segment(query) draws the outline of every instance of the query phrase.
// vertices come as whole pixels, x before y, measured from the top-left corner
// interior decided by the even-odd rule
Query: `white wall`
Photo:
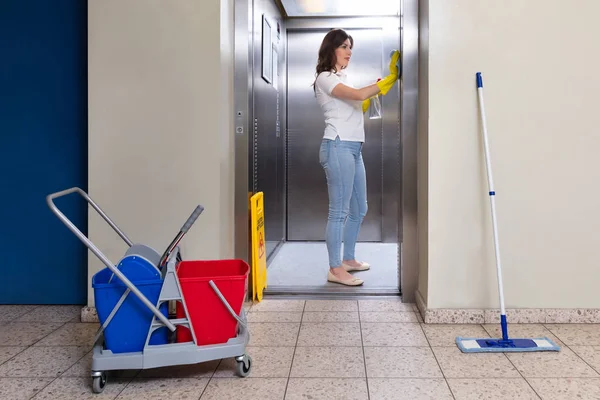
[[[427,129],[420,129],[420,135],[428,135],[426,143],[428,160],[428,204],[419,203],[428,210],[427,254],[428,282],[427,304],[429,308],[475,308],[498,307],[487,184],[478,114],[475,72],[482,71],[494,174],[507,308],[600,308],[600,296],[596,293],[600,277],[597,227],[600,223],[598,204],[600,165],[597,150],[600,146],[600,113],[597,109],[597,96],[600,91],[600,54],[598,50],[600,1],[580,0],[570,6],[559,0],[506,0],[501,2],[489,0],[424,0],[428,5],[428,104]]]
[[[184,239],[181,246],[185,258],[192,259],[222,258],[233,257],[233,131],[232,127],[233,103],[233,0],[212,1],[174,0],[167,2],[159,0],[104,0],[89,2],[89,194],[133,241],[148,244],[162,253],[198,203],[205,207],[205,211]],[[121,239],[91,209],[89,220],[89,237],[113,262],[117,262],[126,249]],[[90,252],[89,278],[103,266]],[[88,294],[89,306],[93,305],[93,291]]]

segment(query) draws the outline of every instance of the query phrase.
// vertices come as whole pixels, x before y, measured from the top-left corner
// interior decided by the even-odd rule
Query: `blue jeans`
[[[343,260],[355,260],[355,246],[361,224],[367,212],[366,181],[365,170],[361,151],[363,143],[359,142],[343,141],[337,136],[335,140],[323,139],[320,149],[319,160],[325,172],[328,187],[329,203],[328,221],[326,231],[326,241],[329,257],[329,265],[333,268],[341,266],[342,260],[340,256],[342,240],[343,237],[344,247]]]

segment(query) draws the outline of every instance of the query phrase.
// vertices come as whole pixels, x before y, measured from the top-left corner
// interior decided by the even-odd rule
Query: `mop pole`
[[[498,287],[499,293],[501,316],[502,342],[509,343],[508,335],[507,322],[505,310],[503,288],[502,273],[500,255],[495,204],[495,194],[489,149],[483,94],[483,83],[481,73],[477,71],[476,75],[478,95],[482,125],[487,175],[488,179],[489,195],[491,207],[493,229],[494,245],[497,270]]]

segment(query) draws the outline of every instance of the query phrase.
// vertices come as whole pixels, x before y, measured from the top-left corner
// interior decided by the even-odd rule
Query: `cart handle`
[[[47,196],[47,202],[52,211],[70,228],[72,224],[57,208],[53,203],[53,199],[77,192],[81,195],[116,232],[130,247],[134,244],[116,225],[96,203],[84,191],[77,187],[73,187],[62,191],[51,194]],[[88,239],[84,237],[79,238],[85,242]],[[78,236],[76,232],[73,232]]]
[[[216,285],[212,280],[211,281],[210,279],[209,284],[215,292],[221,301],[225,306],[234,319],[235,318],[238,322],[240,324],[245,328],[247,328],[247,326],[245,322],[235,313]],[[242,312],[244,312],[243,307],[242,308]]]
[[[160,262],[159,260],[158,268],[162,270],[168,259],[183,237],[188,231],[203,211],[204,207],[202,205],[198,205],[186,221],[176,236],[169,245],[161,257]]]
[[[175,326],[147,299],[103,253],[75,226],[54,204],[53,199],[67,195],[76,192],[86,199],[89,204],[93,206],[96,211],[102,216],[125,241],[130,247],[133,243],[127,237],[86,193],[78,187],[75,187],[48,195],[46,199],[49,207],[56,216],[85,244],[115,275],[171,330],[175,331]]]

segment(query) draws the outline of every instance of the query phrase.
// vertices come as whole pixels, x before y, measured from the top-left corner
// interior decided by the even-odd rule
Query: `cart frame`
[[[47,203],[52,212],[123,282],[127,288],[106,320],[99,329],[94,340],[91,372],[93,392],[98,393],[102,392],[107,382],[106,371],[114,370],[145,369],[179,365],[194,364],[220,359],[233,357],[236,362],[236,374],[242,377],[248,376],[252,366],[251,357],[245,353],[249,340],[249,333],[244,309],[237,315],[212,280],[208,283],[237,323],[237,335],[224,343],[198,346],[176,271],[176,266],[181,259],[178,244],[204,209],[199,204],[160,258],[151,248],[132,242],[91,198],[86,192],[76,187],[47,195]],[[162,285],[160,296],[156,305],[152,304],[124,274],[55,206],[54,199],[65,196],[72,193],[78,193],[88,202],[125,242],[129,247],[125,255],[129,256],[135,254],[149,261],[161,271]],[[138,352],[116,353],[104,348],[104,331],[130,292],[137,297],[152,311],[153,317],[143,350]],[[149,345],[150,337],[154,331],[166,327],[173,333],[178,325],[187,327],[192,335],[192,342]],[[170,319],[159,311],[160,304],[171,301],[181,301],[185,318]]]

